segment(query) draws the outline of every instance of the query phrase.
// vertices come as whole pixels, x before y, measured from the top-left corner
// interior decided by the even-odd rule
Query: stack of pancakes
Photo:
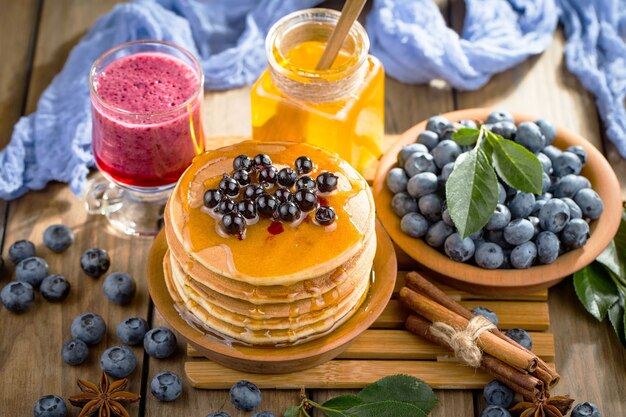
[[[168,246],[164,261],[166,282],[170,293],[188,319],[200,324],[208,331],[232,340],[254,345],[282,345],[305,341],[324,335],[350,318],[367,295],[376,248],[374,203],[367,183],[351,166],[337,156],[305,144],[245,142],[199,155],[182,177],[172,194],[165,211],[165,228]],[[203,195],[207,189],[216,188],[224,173],[232,173],[233,158],[244,153],[252,158],[260,152],[270,156],[275,167],[293,166],[295,159],[303,154],[310,157],[315,165],[312,177],[323,171],[333,172],[339,179],[338,188],[330,194],[319,196],[320,202],[333,207],[337,214],[335,222],[327,227],[314,223],[314,211],[303,214],[298,222],[277,224],[275,220],[261,218],[256,223],[248,225],[245,237],[227,236],[220,232],[219,220],[203,204]]]

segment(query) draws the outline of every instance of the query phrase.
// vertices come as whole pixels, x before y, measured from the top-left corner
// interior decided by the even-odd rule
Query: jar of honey
[[[329,37],[338,21],[340,13],[330,9],[307,9],[287,15],[273,26],[265,40],[269,66],[253,86],[251,94],[253,141],[284,141],[305,142],[338,154],[363,173],[371,169],[381,154],[381,148],[384,132],[384,70],[379,60],[368,54],[369,40],[364,28],[357,22],[352,26],[337,57],[329,69],[317,71],[316,66],[321,58]]]

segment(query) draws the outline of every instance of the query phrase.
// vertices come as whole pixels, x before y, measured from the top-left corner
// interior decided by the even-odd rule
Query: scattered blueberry
[[[106,277],[103,284],[104,295],[112,302],[116,304],[123,305],[127,304],[131,302],[136,292],[136,284],[134,279],[129,274],[121,272],[113,272]]]
[[[163,359],[172,355],[176,349],[177,341],[176,337],[172,331],[166,328],[159,327],[152,329],[145,334],[143,341],[145,351],[152,357]]]
[[[438,248],[442,246],[447,238],[455,231],[454,227],[450,226],[441,220],[431,225],[426,233],[424,240],[425,240],[427,244],[433,247]]]
[[[80,262],[81,268],[85,273],[87,275],[94,278],[98,278],[107,272],[110,266],[110,259],[107,252],[103,249],[97,248],[92,248],[87,250],[81,255]]]
[[[220,201],[217,206],[217,207],[216,211],[220,214],[225,215],[229,213],[235,212],[237,209],[237,203],[230,198],[231,197],[224,196]]]
[[[37,257],[29,257],[19,262],[16,267],[15,272],[16,280],[29,283],[34,288],[38,288],[45,277],[48,276],[48,265],[44,259]]]
[[[242,169],[246,171],[246,172],[250,172],[253,168],[254,167],[254,163],[252,159],[246,155],[238,155],[233,161],[233,169],[236,170]]]
[[[436,175],[430,172],[424,172],[415,175],[409,179],[407,186],[407,190],[409,194],[413,197],[418,198],[428,194],[433,193],[437,190],[438,186],[438,180]]]
[[[514,122],[514,118],[512,114],[506,111],[500,110],[496,110],[489,114],[487,118],[486,123],[490,124],[494,124],[503,121]]]
[[[5,286],[0,293],[0,298],[5,308],[12,312],[17,313],[23,312],[29,309],[32,305],[34,301],[34,289],[29,283],[20,281],[12,281]]]
[[[454,233],[447,237],[444,243],[444,250],[450,259],[459,262],[465,262],[473,257],[475,250],[475,244],[471,237],[469,237],[462,239],[459,233]]]
[[[123,345],[121,346],[114,346],[105,350],[101,356],[100,363],[101,369],[109,375],[115,378],[126,378],[132,373],[136,366],[136,359],[134,354],[131,349]]]
[[[562,177],[566,175],[572,174],[577,175],[581,172],[583,165],[581,159],[577,155],[573,153],[568,151],[563,151],[553,162],[553,170],[554,174],[558,177]]]
[[[404,164],[404,168],[408,176],[412,177],[417,174],[425,172],[437,173],[437,168],[436,164],[432,155],[428,153],[415,153],[410,156]]]
[[[237,211],[245,218],[251,220],[256,218],[257,216],[256,210],[256,206],[255,202],[251,199],[246,198],[237,203]]]
[[[221,227],[227,234],[232,235],[242,235],[246,228],[246,224],[245,219],[243,215],[237,212],[231,212],[224,215],[221,220]]]
[[[299,209],[305,212],[311,211],[316,207],[318,202],[317,197],[313,191],[309,190],[304,189],[296,191],[294,195],[294,202],[298,205]]]
[[[511,415],[507,409],[500,406],[492,405],[487,406],[480,415],[480,417],[511,417]]]
[[[233,172],[232,179],[233,179],[241,186],[245,186],[249,184],[250,184],[250,175],[247,170],[242,169],[238,169]]]
[[[574,200],[580,208],[582,212],[583,216],[592,219],[598,219],[603,211],[604,209],[604,205],[601,199],[597,193],[593,190],[589,188],[579,190],[574,197]]]
[[[544,148],[546,140],[539,126],[532,122],[523,122],[518,125],[515,137],[515,141],[526,148],[530,151],[536,154]]]
[[[54,302],[61,302],[65,300],[69,294],[71,286],[69,282],[61,275],[53,274],[46,277],[42,282],[40,287],[40,291],[42,295],[47,301]]]
[[[286,187],[292,187],[296,183],[297,177],[297,172],[293,170],[293,169],[289,167],[285,167],[278,172],[277,181],[281,186]]]
[[[403,192],[395,194],[391,201],[392,209],[398,217],[404,217],[406,214],[418,211],[418,203],[416,199],[412,197],[407,193]]]
[[[54,252],[59,253],[63,252],[69,248],[74,241],[74,234],[70,228],[61,224],[56,224],[48,227],[44,232],[43,239],[44,245]]]
[[[513,267],[517,269],[526,269],[531,267],[535,261],[537,254],[537,248],[535,243],[530,240],[515,247],[512,251],[510,255],[510,262]]]
[[[168,402],[176,400],[182,393],[182,383],[179,377],[174,372],[164,371],[154,376],[150,384],[150,390],[153,396],[155,396],[159,401]]]
[[[494,243],[490,242],[486,242],[479,245],[478,246],[475,253],[475,260],[477,264],[483,268],[488,269],[497,269],[503,264],[504,260],[504,254],[502,248],[498,245]]]
[[[439,142],[439,135],[434,132],[429,130],[425,130],[420,133],[416,139],[416,143],[424,145],[429,151],[433,149]]]
[[[525,348],[531,351],[533,344],[532,339],[528,333],[523,329],[517,328],[507,330],[505,334],[510,338]]]
[[[88,347],[86,343],[79,339],[72,339],[66,342],[65,342],[62,348],[61,355],[64,362],[70,365],[78,365],[82,363],[87,359],[88,355]]]
[[[481,306],[477,307],[476,307],[471,310],[472,314],[476,316],[479,315],[483,316],[488,319],[491,323],[497,326],[499,322],[499,320],[495,312],[485,307]]]
[[[61,397],[54,395],[47,395],[38,399],[33,409],[33,413],[34,417],[67,417],[67,409],[66,405],[64,401]]]
[[[594,403],[586,402],[577,404],[573,409],[572,408],[571,417],[602,417],[599,408]]]
[[[215,189],[208,189],[204,194],[203,199],[204,205],[208,208],[213,208],[217,206],[223,198],[223,194],[221,190]]]
[[[561,232],[561,240],[564,246],[571,249],[579,248],[585,245],[590,235],[588,223],[582,219],[572,219],[564,228]]]
[[[253,162],[254,166],[258,169],[262,167],[272,166],[272,163],[271,159],[268,155],[264,154],[258,154],[254,157]]]
[[[280,202],[293,201],[293,195],[289,189],[285,187],[279,187],[275,190],[274,195]]]
[[[315,220],[321,225],[326,226],[332,224],[335,220],[336,215],[335,211],[332,207],[328,206],[320,206],[316,211],[315,216]]]
[[[550,264],[554,262],[559,255],[560,247],[560,241],[556,234],[552,232],[548,231],[543,231],[536,236],[535,242],[537,249],[537,255],[540,263],[545,264]]]
[[[296,185],[296,189],[298,190],[303,189],[314,190],[316,187],[316,181],[311,178],[310,176],[304,175],[297,180]]]
[[[278,173],[277,169],[273,166],[265,166],[259,171],[258,178],[260,183],[274,185],[277,181]]]
[[[493,380],[484,387],[483,391],[483,395],[488,405],[492,405],[499,406],[506,408],[510,407],[513,401],[514,397],[514,392],[508,387],[497,380]]]
[[[317,177],[316,181],[317,185],[317,189],[322,193],[328,193],[333,191],[337,189],[338,183],[338,177],[332,173],[328,172],[323,172]]]
[[[221,192],[225,195],[230,197],[234,197],[238,196],[241,188],[239,183],[233,178],[225,174],[218,184],[219,188]]]
[[[124,343],[130,345],[136,345],[142,342],[144,337],[148,330],[148,324],[143,318],[135,317],[130,317],[119,324],[116,329],[116,333],[119,339]]]
[[[93,345],[99,343],[105,335],[106,329],[106,324],[100,315],[89,312],[88,313],[84,313],[76,317],[71,324],[71,333],[73,337],[79,339],[88,344]]]
[[[301,213],[300,209],[296,203],[290,201],[282,203],[278,206],[278,216],[281,221],[288,222],[292,222],[298,219]],[[303,190],[298,190],[301,191]]]
[[[526,242],[530,240],[534,235],[534,228],[532,224],[528,219],[523,218],[519,218],[511,221],[503,230],[503,236],[506,241],[510,244],[516,246]]]
[[[264,194],[265,194],[264,188],[258,184],[251,184],[247,186],[246,186],[244,190],[244,194],[245,198],[256,200],[256,198]]]
[[[407,186],[408,181],[408,177],[405,172],[403,168],[393,168],[388,172],[386,179],[386,184],[390,191],[394,194],[405,191]]]
[[[235,407],[236,409],[246,411],[251,411],[260,405],[261,401],[261,392],[255,384],[245,380],[240,380],[231,387],[229,394],[231,402]]]
[[[560,232],[570,220],[570,213],[568,205],[561,200],[556,198],[554,198],[547,201],[545,205],[541,209],[538,216],[540,220],[540,224],[543,230],[550,231],[554,233]]]
[[[16,265],[24,259],[31,257],[34,257],[36,252],[34,244],[28,240],[18,240],[12,244],[9,248],[8,252],[8,256],[12,263]]]
[[[306,174],[310,173],[313,169],[313,163],[311,159],[309,157],[305,156],[300,156],[295,160],[295,164],[294,165],[298,174]]]
[[[256,199],[256,209],[260,216],[268,218],[272,218],[278,208],[279,202],[275,197],[268,194],[263,194]]]

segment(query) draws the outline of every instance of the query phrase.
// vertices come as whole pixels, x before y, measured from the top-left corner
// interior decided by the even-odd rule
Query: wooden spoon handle
[[[360,14],[367,0],[347,0],[343,8],[338,22],[330,36],[328,42],[321,58],[315,70],[325,70],[329,69],[336,58],[346,37],[354,23]]]

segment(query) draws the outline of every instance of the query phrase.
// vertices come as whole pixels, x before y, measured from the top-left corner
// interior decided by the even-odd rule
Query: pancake
[[[374,202],[367,183],[351,166],[335,155],[306,144],[245,142],[199,155],[179,181],[168,201],[164,214],[164,227],[169,248],[163,261],[167,287],[180,309],[194,321],[210,331],[247,344],[280,346],[310,340],[321,336],[347,320],[360,305],[367,294],[376,247]],[[204,193],[209,189],[216,189],[224,174],[232,174],[233,159],[242,153],[251,157],[261,153],[268,154],[276,168],[291,166],[298,156],[307,155],[315,165],[310,175],[313,179],[326,170],[337,177],[337,189],[326,193],[316,190],[318,206],[331,206],[337,215],[331,225],[321,226],[315,219],[315,210],[303,213],[292,223],[259,217],[246,221],[246,228],[238,235],[228,235],[222,228],[219,214],[204,206]],[[271,193],[278,187],[270,186],[265,192]]]

